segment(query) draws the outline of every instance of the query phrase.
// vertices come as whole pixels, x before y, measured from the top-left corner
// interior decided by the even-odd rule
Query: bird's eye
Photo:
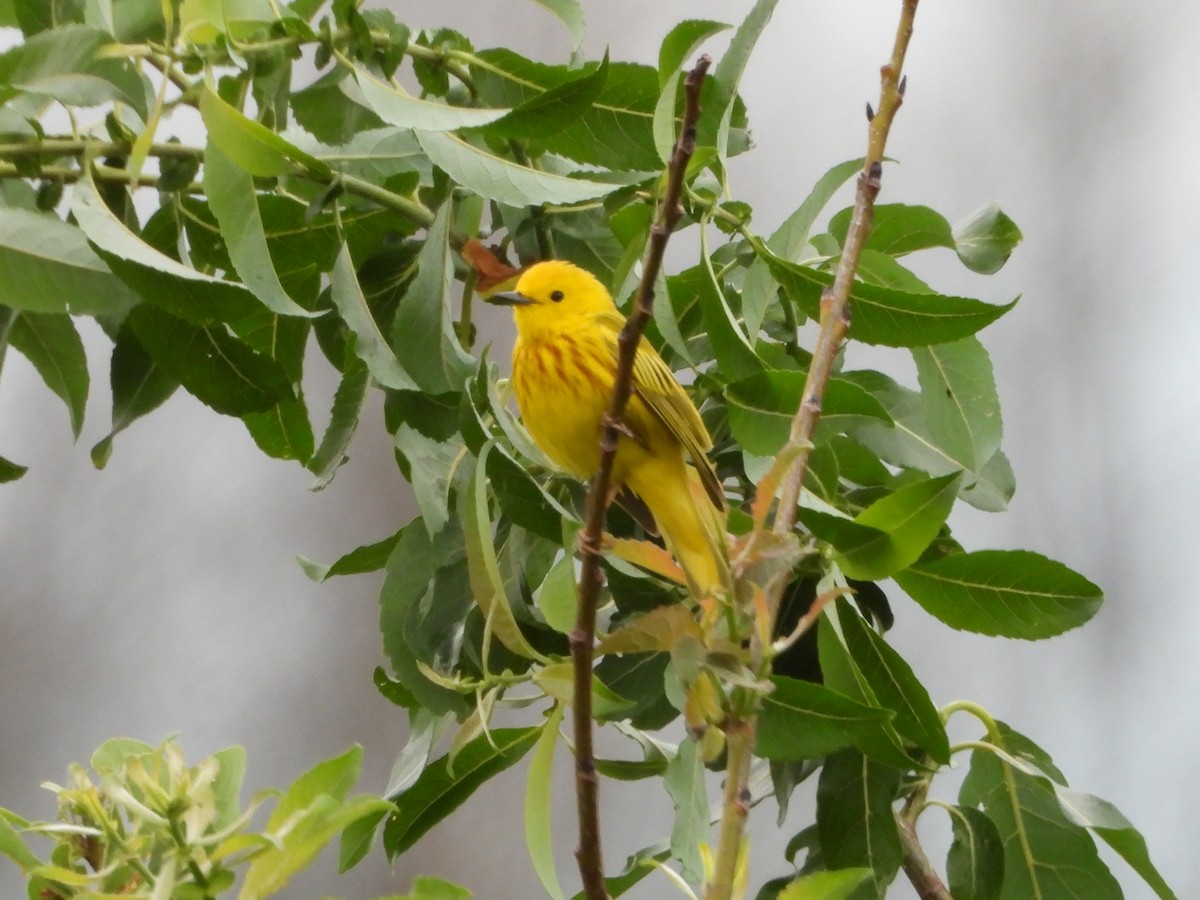
[[[560,302],[564,299],[564,295],[562,291],[554,290],[550,295],[550,299],[555,302]]]

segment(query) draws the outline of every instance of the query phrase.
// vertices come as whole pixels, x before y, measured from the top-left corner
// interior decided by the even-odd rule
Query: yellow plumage
[[[618,335],[625,321],[604,286],[591,274],[565,261],[548,261],[531,266],[518,280],[515,293],[498,295],[492,300],[513,305],[518,337],[513,352],[513,383],[522,418],[533,439],[554,462],[584,481],[598,470],[602,417],[610,406],[618,356]],[[614,488],[627,487],[643,501],[654,518],[667,545],[681,565],[697,597],[709,596],[729,583],[722,536],[723,495],[716,475],[705,454],[713,443],[696,409],[657,352],[643,340],[635,358],[632,394],[623,419],[629,434],[620,436],[613,472]]]

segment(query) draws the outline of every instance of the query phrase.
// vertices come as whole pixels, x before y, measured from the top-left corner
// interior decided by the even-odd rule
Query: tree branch
[[[915,824],[909,816],[896,812],[895,816],[903,851],[902,867],[921,900],[955,900],[926,855],[916,833]]]
[[[811,448],[811,438],[821,414],[824,393],[839,349],[850,326],[850,295],[861,251],[871,229],[875,201],[881,186],[882,163],[888,134],[896,112],[902,103],[905,83],[901,76],[906,51],[911,37],[918,0],[904,0],[890,60],[881,67],[881,92],[878,112],[873,114],[869,107],[868,151],[858,181],[854,209],[833,285],[822,293],[820,332],[806,379],[801,406],[792,422],[789,442],[801,449],[784,479],[773,528],[777,533],[789,533],[794,526],[797,506]]]
[[[624,411],[631,394],[633,365],[640,338],[652,314],[653,290],[668,239],[682,212],[679,204],[686,168],[693,152],[701,86],[712,60],[703,54],[685,81],[686,100],[681,131],[668,166],[666,188],[651,232],[634,306],[619,337],[619,355],[611,404],[603,423],[600,465],[588,491],[586,523],[580,538],[582,562],[577,620],[569,638],[574,668],[574,734],[577,802],[580,842],[576,852],[586,900],[606,900],[599,829],[598,782],[593,749],[592,694],[593,649],[595,638],[595,621],[603,574],[600,566],[603,525],[611,491],[613,467]]]

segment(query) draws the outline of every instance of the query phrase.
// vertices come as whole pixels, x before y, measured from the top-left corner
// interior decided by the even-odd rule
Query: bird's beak
[[[498,292],[486,298],[486,302],[497,305],[522,306],[534,304],[536,301],[524,295],[517,292]]]

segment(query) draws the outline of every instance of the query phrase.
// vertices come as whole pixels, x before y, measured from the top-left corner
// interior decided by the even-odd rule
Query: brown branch
[[[823,292],[821,300],[820,332],[806,380],[801,406],[792,422],[790,442],[802,448],[784,480],[773,528],[778,533],[790,533],[795,523],[796,511],[811,447],[811,438],[821,414],[824,394],[839,349],[850,327],[850,295],[861,251],[871,229],[875,201],[880,189],[883,156],[890,127],[903,98],[905,83],[901,76],[905,54],[911,37],[918,0],[904,0],[890,60],[881,67],[881,92],[878,111],[872,114],[869,108],[868,151],[858,181],[854,209],[833,285]]]
[[[953,900],[952,895],[933,866],[925,853],[916,833],[915,824],[910,817],[897,812],[895,816],[903,851],[902,867],[921,900]]]
[[[574,735],[577,803],[580,839],[576,854],[586,900],[606,900],[598,816],[598,779],[594,759],[592,721],[592,673],[596,615],[603,575],[600,565],[603,526],[612,486],[612,471],[625,409],[631,394],[633,365],[640,338],[652,314],[653,290],[670,234],[681,215],[680,200],[686,168],[694,150],[696,124],[700,110],[700,89],[712,60],[703,54],[685,80],[685,105],[682,128],[668,166],[666,188],[651,232],[634,305],[619,337],[619,354],[611,404],[603,423],[600,464],[588,490],[585,527],[580,538],[582,562],[577,620],[569,638],[574,667]]]

